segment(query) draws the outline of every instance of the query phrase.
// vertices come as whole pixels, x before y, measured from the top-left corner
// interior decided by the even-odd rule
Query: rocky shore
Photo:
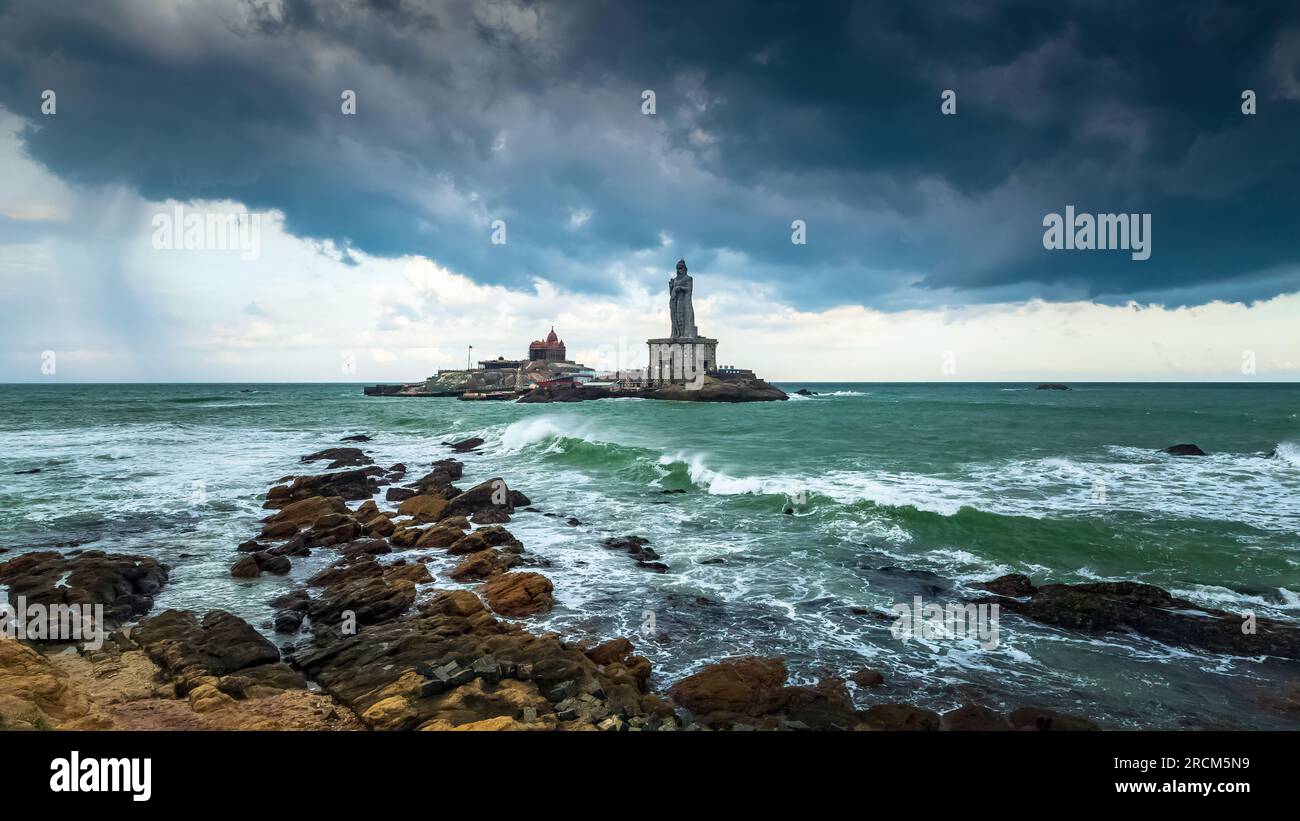
[[[942,715],[918,706],[872,698],[883,677],[871,669],[827,671],[813,684],[791,684],[783,659],[748,656],[719,660],[676,682],[658,681],[650,663],[624,635],[589,644],[529,628],[529,618],[555,607],[555,589],[542,572],[551,562],[533,554],[506,527],[515,516],[544,515],[527,496],[496,477],[466,489],[456,485],[464,473],[456,458],[438,459],[411,481],[406,465],[378,466],[360,449],[343,446],[304,456],[304,464],[327,461],[332,471],[283,477],[267,491],[261,530],[231,549],[231,579],[261,579],[276,614],[265,635],[234,612],[154,611],[154,597],[184,567],[170,568],[147,557],[78,550],[29,552],[0,563],[0,582],[31,603],[103,605],[109,636],[97,650],[44,640],[0,640],[0,728],[447,730],[1062,730],[1099,729],[1093,721],[1030,706],[1005,712],[975,701]],[[989,581],[985,600],[1026,618],[1072,630],[1136,632],[1167,643],[1215,653],[1300,656],[1300,630],[1262,621],[1255,634],[1243,637],[1237,617],[1196,608],[1158,588],[1129,582],[1037,586],[1021,575]],[[613,535],[592,547],[620,551],[649,572],[672,572],[669,562],[639,536]],[[331,563],[298,586],[283,578],[297,559],[313,554],[331,557]],[[286,641],[283,650],[267,638],[272,630]],[[454,445],[465,452],[477,445],[469,440]]]

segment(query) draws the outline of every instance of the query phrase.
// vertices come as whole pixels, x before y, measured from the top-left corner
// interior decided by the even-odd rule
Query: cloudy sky
[[[666,281],[680,256],[691,266],[700,331],[720,339],[719,357],[774,379],[1299,379],[1300,369],[1300,13],[1294,3],[931,2],[707,3],[269,0],[0,0],[0,381],[75,380],[415,380],[474,356],[519,356],[554,323],[575,358],[600,367],[643,365],[646,338],[668,332]],[[1126,251],[1045,250],[1043,219],[1070,204],[1079,212],[1151,214],[1151,258],[1137,261]],[[258,216],[256,250],[158,248],[158,218],[195,214]],[[943,90],[956,91],[956,114],[941,113]],[[1253,90],[1256,114],[1243,114],[1243,90]],[[794,221],[806,225],[806,243],[791,242]],[[355,93],[355,114],[344,113],[344,91]]]

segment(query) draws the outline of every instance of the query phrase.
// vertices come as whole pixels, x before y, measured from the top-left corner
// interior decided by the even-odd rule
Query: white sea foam
[[[1296,467],[1300,467],[1300,443],[1289,441],[1284,441],[1277,444],[1275,451],[1275,458],[1289,465]]]
[[[507,426],[499,437],[503,452],[514,453],[530,446],[561,438],[574,438],[591,442],[600,441],[592,436],[592,427],[590,423],[576,418],[553,415],[544,415],[516,421]]]

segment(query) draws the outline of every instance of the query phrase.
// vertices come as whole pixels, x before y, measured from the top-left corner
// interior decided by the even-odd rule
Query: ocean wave
[[[865,503],[892,508],[909,508],[951,517],[968,508],[990,514],[1036,519],[1103,518],[1122,514],[1231,522],[1270,532],[1300,530],[1300,483],[1286,460],[1300,455],[1293,449],[1281,457],[1288,470],[1280,471],[1255,455],[1227,454],[1193,459],[1174,459],[1142,449],[1114,448],[1111,458],[1098,462],[1059,456],[971,464],[952,477],[878,470],[839,470],[818,474],[733,475],[710,465],[705,454],[681,452],[659,457],[660,466],[680,465],[689,482],[715,496],[753,495],[819,498],[841,506]]]
[[[1275,446],[1272,457],[1294,467],[1300,467],[1300,443],[1289,441],[1284,441],[1279,443]]]
[[[567,439],[594,443],[598,441],[593,436],[592,426],[583,420],[573,418],[550,415],[544,415],[516,421],[510,424],[499,434],[499,441],[504,453],[516,453],[532,446]]]

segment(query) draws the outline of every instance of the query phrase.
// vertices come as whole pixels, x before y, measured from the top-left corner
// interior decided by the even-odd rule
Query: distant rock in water
[[[517,400],[520,403],[575,402],[609,398],[615,395],[607,388],[560,384],[556,385],[536,387]]]
[[[1172,455],[1179,456],[1206,456],[1208,454],[1195,444],[1190,444],[1184,443],[1174,445],[1164,449],[1162,452]]]
[[[331,470],[342,467],[357,467],[373,464],[373,460],[362,452],[359,448],[347,447],[330,448],[302,457],[300,461],[304,464],[317,461],[330,460],[327,469]]]
[[[1044,383],[1037,386],[1036,390],[1047,390],[1066,391],[1071,390],[1067,385],[1057,383]]]
[[[365,434],[355,434],[357,435],[345,436],[339,441],[364,442],[369,442],[373,438]]]
[[[806,388],[802,388],[794,392],[798,395],[803,396],[813,396],[818,395],[817,392],[811,391]]]
[[[479,447],[484,443],[483,439],[476,437],[472,437],[455,443],[448,443],[449,447],[454,451],[458,453],[464,453],[473,451]]]

